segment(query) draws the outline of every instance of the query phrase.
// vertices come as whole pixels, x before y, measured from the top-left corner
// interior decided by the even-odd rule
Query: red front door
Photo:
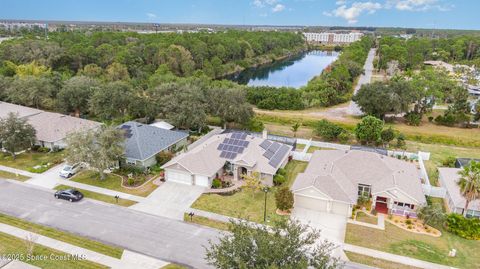
[[[382,197],[377,197],[375,205],[375,210],[379,213],[388,214],[387,199],[388,198]]]

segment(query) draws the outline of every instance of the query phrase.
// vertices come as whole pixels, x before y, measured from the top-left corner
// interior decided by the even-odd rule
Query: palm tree
[[[464,170],[459,171],[460,178],[457,183],[460,188],[460,191],[466,200],[464,211],[464,216],[466,215],[469,204],[472,200],[480,199],[480,162],[472,161],[467,165],[462,169]]]
[[[296,137],[296,134],[300,126],[300,123],[298,122],[296,122],[291,128],[294,134],[294,137]]]

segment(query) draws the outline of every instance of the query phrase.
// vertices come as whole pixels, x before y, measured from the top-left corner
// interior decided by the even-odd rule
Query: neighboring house
[[[288,161],[292,147],[287,145],[239,132],[216,134],[193,148],[189,151],[176,157],[164,165],[166,180],[185,184],[211,187],[213,179],[217,178],[234,183],[239,180],[243,180],[242,174],[252,175],[253,172],[258,172],[264,184],[273,185],[273,176],[277,173],[278,169],[284,167]]]
[[[460,178],[459,171],[461,171],[461,168],[438,168],[439,174],[439,179],[441,186],[446,189],[446,196],[448,211],[464,215],[464,210],[466,203],[466,199],[462,195],[459,187],[457,184]],[[480,200],[477,199],[469,203],[469,206],[465,216],[469,217],[473,217],[480,218]]]
[[[125,153],[126,163],[129,164],[145,167],[149,167],[157,164],[156,157],[157,154],[163,151],[169,151],[180,148],[187,145],[188,133],[177,131],[173,131],[155,127],[148,125],[132,121],[121,124],[118,128],[124,130],[125,138]]]
[[[45,112],[40,110],[18,105],[2,102],[0,102],[0,118],[5,117],[11,112],[16,113],[21,118],[26,119],[29,124],[33,126],[36,131],[36,144],[43,147],[47,147],[51,149],[55,147],[62,148],[66,147],[65,139],[68,134],[75,132],[101,127],[101,123],[65,115],[59,113]]]
[[[372,198],[372,206],[378,213],[415,216],[416,207],[426,204],[426,200],[422,190],[421,179],[416,166],[412,163],[376,153],[356,150],[323,150],[314,152],[305,172],[298,175],[292,187],[295,200],[295,207],[304,208],[347,216],[351,216],[352,208],[360,197]]]

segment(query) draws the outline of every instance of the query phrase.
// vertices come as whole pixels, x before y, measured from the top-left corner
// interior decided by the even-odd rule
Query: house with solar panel
[[[269,185],[273,185],[273,176],[277,173],[278,169],[282,168],[287,164],[293,146],[288,145],[240,132],[234,132],[215,135],[188,151],[177,156],[163,166],[165,170],[165,180],[184,184],[211,187],[213,179],[218,178],[224,181],[234,183],[244,178],[241,176],[245,174],[250,175],[255,172],[259,173],[264,184]]]
[[[156,164],[156,155],[164,151],[171,151],[187,145],[188,133],[177,131],[169,130],[132,121],[130,121],[120,125],[118,128],[123,131],[125,138],[125,160],[126,164],[134,165],[142,167],[150,167]]]

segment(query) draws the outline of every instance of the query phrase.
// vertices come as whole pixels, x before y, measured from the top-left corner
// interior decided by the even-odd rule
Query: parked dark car
[[[54,195],[55,198],[60,199],[69,200],[67,201],[73,202],[80,201],[84,196],[80,191],[73,189],[68,189],[66,190],[61,190],[57,191]]]

